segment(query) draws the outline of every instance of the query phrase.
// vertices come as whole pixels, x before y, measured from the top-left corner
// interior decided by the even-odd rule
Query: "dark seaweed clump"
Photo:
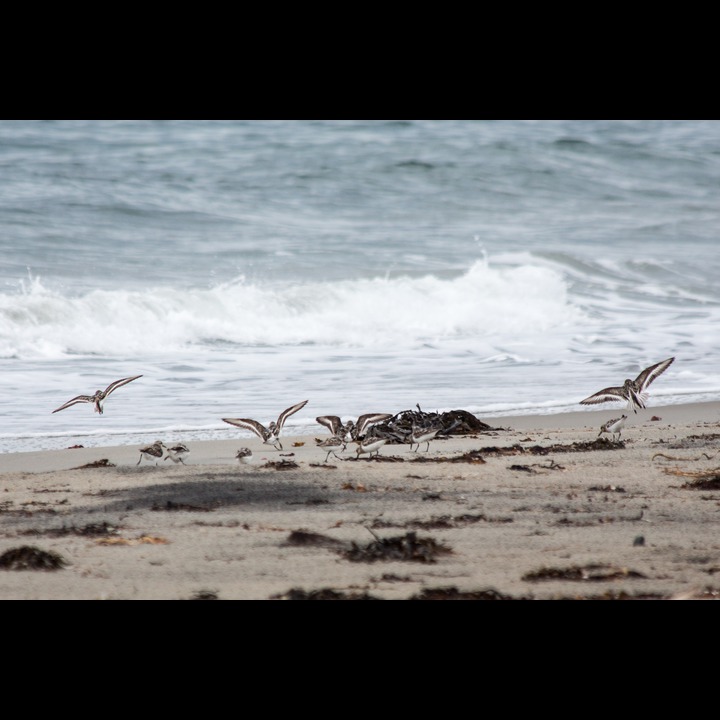
[[[523,581],[567,580],[574,581],[603,581],[627,578],[646,578],[642,573],[625,568],[614,567],[602,564],[591,564],[583,566],[573,566],[565,568],[546,567],[528,573],[521,577]]]
[[[431,538],[419,538],[415,532],[409,532],[402,536],[387,538],[380,538],[364,547],[360,547],[354,542],[351,549],[342,553],[347,559],[356,562],[374,562],[379,560],[390,561],[411,561],[427,563],[435,563],[438,556],[444,554],[450,554],[453,550]]]
[[[67,564],[61,555],[52,551],[45,551],[34,546],[21,546],[16,548],[12,548],[4,552],[0,557],[0,568],[7,570],[42,570],[51,571],[61,569]]]
[[[320,600],[331,600],[335,601],[356,600],[381,600],[381,598],[375,597],[370,595],[365,592],[361,593],[347,593],[343,591],[339,591],[329,588],[325,588],[309,591],[297,588],[293,588],[286,593],[275,596],[270,599],[282,599],[299,601]]]

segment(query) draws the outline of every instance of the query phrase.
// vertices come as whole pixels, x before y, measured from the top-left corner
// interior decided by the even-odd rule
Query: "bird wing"
[[[613,427],[617,424],[621,422],[623,418],[617,418],[611,419],[607,421],[603,424],[601,428],[601,432],[611,432]]]
[[[266,428],[260,423],[252,419],[236,418],[222,418],[223,421],[230,424],[253,432],[263,440],[270,434],[267,428]]]
[[[104,396],[108,395],[112,392],[119,387],[137,379],[143,376],[139,375],[121,379],[113,382],[108,385],[104,392]]]
[[[89,403],[94,402],[95,398],[94,396],[80,395],[73,398],[62,405],[56,409],[52,411],[51,415],[52,414],[67,408],[73,405],[80,403]]]
[[[387,438],[373,438],[360,441],[355,441],[358,443],[358,447],[364,449],[380,447],[389,441]]]
[[[155,444],[140,449],[140,452],[146,454],[151,455],[155,457],[161,457],[165,448],[157,443],[153,443]]]
[[[284,425],[284,423],[289,416],[297,412],[307,404],[308,400],[305,400],[290,407],[284,410],[279,416],[277,422],[277,428],[278,432]]]
[[[639,388],[642,394],[650,384],[672,364],[675,358],[671,357],[647,368],[640,373],[635,381]]]
[[[326,447],[337,447],[343,444],[342,440],[334,436],[330,436],[332,437],[321,439],[316,437],[316,446],[325,448]]]
[[[619,399],[624,400],[628,400],[624,394],[624,387],[608,387],[580,401],[580,404],[596,404],[611,401],[615,401]]]
[[[414,436],[423,441],[433,439],[442,428],[438,427],[432,427],[414,434],[416,435]]]
[[[370,426],[377,423],[387,420],[393,417],[393,415],[388,413],[368,413],[360,416],[357,421],[356,426],[356,433],[358,437],[362,437]]]
[[[332,434],[336,436],[342,427],[342,423],[340,417],[336,416],[318,416],[315,421],[329,429]]]

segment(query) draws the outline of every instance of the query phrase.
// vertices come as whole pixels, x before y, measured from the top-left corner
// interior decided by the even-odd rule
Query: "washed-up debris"
[[[282,600],[306,601],[315,600],[335,601],[356,600],[372,600],[376,601],[381,599],[370,595],[366,592],[361,592],[348,593],[343,591],[339,591],[329,588],[325,588],[309,591],[297,588],[293,588],[286,593],[273,596],[269,599]]]
[[[432,538],[419,538],[415,532],[409,532],[404,535],[390,538],[380,538],[370,530],[377,540],[362,547],[353,542],[351,549],[342,553],[348,560],[356,562],[374,562],[378,560],[395,561],[413,561],[427,563],[435,563],[439,555],[452,553],[451,549]]]
[[[677,469],[664,468],[664,473],[673,475],[692,478],[687,482],[680,486],[684,489],[701,490],[720,490],[720,468],[703,471],[690,472]]]
[[[525,581],[565,580],[576,581],[603,581],[628,578],[646,578],[644,574],[622,567],[616,567],[603,564],[591,564],[584,566],[573,566],[565,568],[546,567],[526,574],[521,579]]]
[[[435,457],[419,456],[411,460],[411,462],[420,463],[434,462],[435,463],[458,463],[481,464],[485,464],[486,462],[482,456],[481,451],[475,450],[473,451],[469,451],[459,456],[449,457]]]
[[[414,427],[419,428],[441,428],[435,437],[439,439],[451,435],[467,435],[498,430],[503,428],[494,428],[479,420],[475,415],[463,410],[454,410],[441,413],[422,411],[418,403],[417,410],[404,410],[396,414],[386,421],[373,425],[367,432],[367,437],[380,437],[387,438],[389,443],[408,443]]]
[[[115,463],[110,463],[108,459],[104,458],[84,465],[73,468],[73,470],[86,469],[100,468],[105,467],[116,467]]]
[[[260,467],[262,469],[287,470],[299,468],[299,464],[294,461],[280,460],[282,461],[269,461]]]
[[[380,519],[375,519],[372,523],[372,528],[404,527],[418,529],[446,529],[464,527],[478,522],[499,523],[511,523],[515,520],[511,517],[505,517],[491,518],[483,514],[462,514],[460,515],[449,515],[433,516],[427,520],[414,519],[403,522],[396,522]]]
[[[449,601],[462,600],[472,600],[495,601],[502,600],[506,601],[519,600],[532,600],[535,598],[529,597],[514,597],[510,595],[501,593],[494,589],[490,589],[471,591],[460,591],[455,586],[444,588],[430,588],[424,589],[419,593],[408,599],[413,600],[445,600]]]
[[[347,543],[341,540],[320,534],[303,530],[295,530],[290,533],[286,541],[286,545],[301,546],[330,547],[332,548],[346,547]]]
[[[53,551],[46,551],[34,546],[22,546],[6,550],[0,557],[0,569],[11,570],[36,570],[51,571],[64,568],[67,563],[61,555]]]
[[[53,537],[61,537],[69,535],[74,535],[87,537],[106,536],[118,534],[119,526],[111,525],[106,522],[101,523],[92,523],[81,527],[77,527],[73,525],[69,527],[63,526],[60,528],[53,528],[42,530],[29,530],[22,533],[28,535],[45,535]]]
[[[159,545],[160,544],[169,544],[168,540],[164,538],[156,536],[143,535],[136,538],[130,538],[114,537],[102,538],[96,541],[98,545],[108,545],[129,546],[143,544]]]
[[[213,512],[215,508],[204,506],[191,505],[186,503],[180,503],[168,500],[165,504],[154,504],[151,508],[152,511],[180,511],[203,512]]]

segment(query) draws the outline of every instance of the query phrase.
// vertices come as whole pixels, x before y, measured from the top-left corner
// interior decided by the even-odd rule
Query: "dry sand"
[[[227,600],[308,599],[720,599],[720,402],[647,408],[630,417],[618,444],[607,439],[593,446],[602,423],[625,412],[622,408],[534,417],[479,418],[495,429],[475,435],[431,441],[429,450],[411,451],[408,445],[384,445],[379,459],[355,458],[352,445],[337,459],[315,446],[315,438],[329,437],[321,425],[313,436],[283,437],[284,451],[277,451],[239,433],[237,439],[191,443],[185,466],[167,461],[137,464],[139,446],[84,448],[0,455],[0,599]],[[254,450],[253,464],[241,465],[234,455],[244,445]],[[58,569],[34,569],[34,561],[63,561]]]

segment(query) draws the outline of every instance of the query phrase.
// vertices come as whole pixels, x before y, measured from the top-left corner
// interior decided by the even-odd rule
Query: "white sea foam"
[[[553,328],[573,328],[584,321],[584,313],[569,303],[564,279],[553,269],[529,265],[512,268],[494,268],[479,260],[465,273],[449,279],[430,275],[305,284],[273,285],[250,284],[243,278],[208,289],[151,288],[143,291],[95,290],[74,298],[46,289],[38,279],[16,294],[0,294],[0,357],[53,359],[65,356],[99,355],[108,358],[139,354],[150,356],[204,345],[209,351],[225,342],[240,346],[275,346],[314,345],[373,349],[411,347],[459,340],[484,353],[488,341],[503,343],[548,333]]]

